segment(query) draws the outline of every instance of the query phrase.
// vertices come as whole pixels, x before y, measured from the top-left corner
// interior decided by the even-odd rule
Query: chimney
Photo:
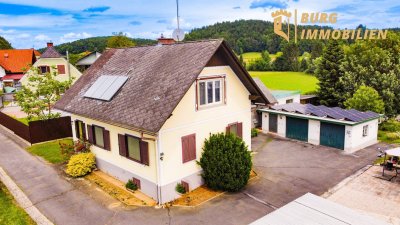
[[[52,42],[48,42],[47,45],[47,47],[53,47],[53,43]]]
[[[8,53],[4,53],[4,58],[8,58],[9,56],[9,54]]]
[[[172,38],[165,38],[163,35],[162,33],[160,38],[158,38],[158,44],[161,45],[170,45],[175,44],[175,40]]]

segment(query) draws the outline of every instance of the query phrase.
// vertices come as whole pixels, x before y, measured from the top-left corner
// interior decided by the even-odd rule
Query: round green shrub
[[[91,172],[95,167],[95,155],[92,153],[82,153],[71,156],[71,157],[67,165],[66,173],[71,176],[74,177],[81,177],[86,175]]]
[[[211,189],[234,192],[241,190],[248,182],[252,166],[251,155],[242,139],[232,134],[226,134],[220,133],[211,135],[205,142],[202,155],[199,163],[203,170],[203,177],[207,186]]]

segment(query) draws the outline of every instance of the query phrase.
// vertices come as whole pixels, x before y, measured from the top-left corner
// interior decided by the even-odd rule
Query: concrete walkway
[[[354,155],[343,155],[340,151],[291,141],[275,139],[268,143],[266,135],[260,135],[252,140],[253,149],[258,153],[254,155],[254,165],[258,176],[250,182],[243,191],[231,194],[227,193],[198,207],[190,208],[172,207],[168,209],[156,209],[151,207],[129,208],[124,206],[119,202],[103,192],[83,179],[69,179],[60,174],[58,169],[39,158],[32,155],[23,149],[24,143],[19,143],[13,135],[13,141],[2,134],[4,134],[0,126],[0,165],[5,171],[23,191],[35,207],[39,210],[52,222],[59,225],[66,224],[70,225],[133,224],[221,224],[227,225],[248,224],[308,192],[316,194],[322,194],[345,178],[354,173],[372,161],[376,154],[376,150],[372,149],[363,150]]]

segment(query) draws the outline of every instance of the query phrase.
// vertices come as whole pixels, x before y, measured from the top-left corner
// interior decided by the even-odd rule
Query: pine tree
[[[343,106],[344,97],[343,96],[343,89],[339,81],[344,74],[343,70],[341,68],[341,64],[344,59],[344,52],[342,48],[336,40],[331,40],[323,51],[321,63],[317,67],[315,74],[319,80],[319,88],[317,91],[317,95],[320,101],[320,104],[328,106]]]

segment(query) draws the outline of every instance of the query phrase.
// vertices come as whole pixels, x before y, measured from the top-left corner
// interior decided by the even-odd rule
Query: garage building
[[[290,104],[279,105],[273,106],[267,109],[259,109],[262,113],[262,130],[266,133],[274,133],[280,136],[307,142],[317,145],[323,145],[343,150],[349,153],[351,153],[371,145],[377,143],[377,139],[379,114],[372,112],[362,112],[352,109],[347,110],[337,107],[332,108],[324,106],[316,106],[309,104],[290,103]]]

